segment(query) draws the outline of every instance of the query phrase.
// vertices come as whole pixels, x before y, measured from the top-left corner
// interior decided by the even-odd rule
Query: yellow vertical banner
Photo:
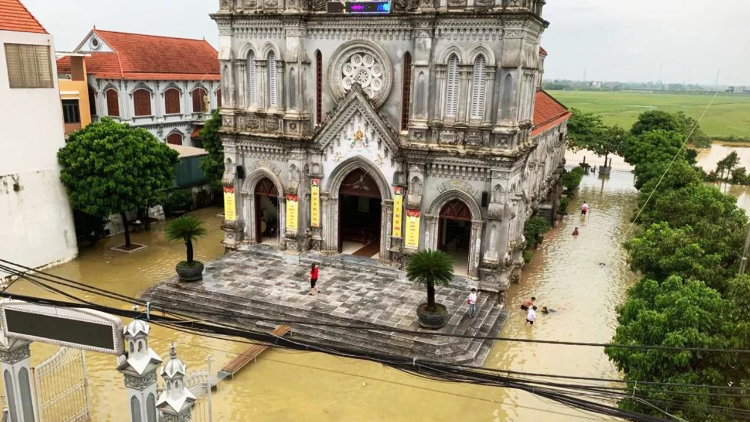
[[[404,246],[408,248],[417,249],[419,244],[420,211],[416,210],[406,210],[406,232]]]
[[[224,187],[224,204],[225,210],[224,212],[226,221],[236,221],[235,191],[234,187]]]
[[[292,231],[296,232],[298,228],[298,198],[296,195],[288,194],[286,197],[286,228],[288,231]]]
[[[319,187],[320,183],[320,179],[312,179],[311,184],[311,226],[314,227],[320,227],[320,189]]]
[[[403,202],[404,190],[400,187],[396,187],[394,190],[394,202],[393,211],[392,232],[392,236],[398,238],[402,237],[402,230],[403,208]]]

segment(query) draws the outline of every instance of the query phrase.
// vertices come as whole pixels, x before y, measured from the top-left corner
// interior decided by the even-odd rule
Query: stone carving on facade
[[[450,180],[444,182],[437,186],[437,190],[442,193],[448,190],[458,190],[469,193],[473,197],[477,196],[477,191],[472,185],[465,181],[461,180]]]
[[[359,84],[367,96],[371,99],[374,106],[378,107],[382,105],[390,94],[393,76],[393,66],[385,50],[377,44],[367,40],[354,40],[342,45],[333,53],[328,70],[328,77],[329,87],[334,97],[338,101],[342,100],[355,83]]]
[[[233,1],[231,0],[220,0],[220,10],[224,11],[228,11],[231,10]]]
[[[10,350],[0,350],[0,361],[7,364],[14,364],[30,357],[30,349],[28,343],[27,345]]]
[[[481,146],[482,144],[482,138],[480,133],[478,132],[473,131],[468,133],[467,140],[466,144],[470,146]]]
[[[132,388],[141,391],[156,383],[156,367],[154,370],[150,372],[146,373],[141,376],[135,376],[127,374],[124,374],[124,380],[126,388]]]
[[[408,12],[415,11],[418,7],[418,0],[394,0],[394,9],[397,11],[403,11]]]
[[[452,145],[456,144],[456,135],[454,131],[450,130],[445,130],[440,132],[439,139],[439,143],[441,144]]]

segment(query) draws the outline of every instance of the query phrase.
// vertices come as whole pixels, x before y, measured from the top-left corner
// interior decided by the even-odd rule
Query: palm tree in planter
[[[448,316],[447,309],[444,305],[435,303],[435,286],[447,286],[453,278],[453,269],[451,258],[443,252],[438,250],[424,250],[413,255],[407,269],[407,278],[411,281],[425,284],[427,288],[427,302],[419,305],[417,309],[420,324],[423,328],[434,329],[442,328],[448,322]]]
[[[165,232],[168,239],[173,241],[180,240],[184,241],[187,249],[187,260],[179,262],[176,267],[176,271],[179,276],[180,281],[187,282],[198,281],[202,280],[202,274],[204,267],[203,263],[193,260],[193,241],[197,241],[197,238],[206,234],[206,230],[203,226],[202,221],[195,217],[188,215],[176,218],[167,225]]]

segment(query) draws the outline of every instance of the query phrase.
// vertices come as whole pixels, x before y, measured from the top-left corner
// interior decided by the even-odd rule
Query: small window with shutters
[[[193,113],[202,113],[207,111],[206,96],[206,91],[202,88],[197,88],[192,91],[192,101]]]
[[[267,55],[268,69],[268,73],[269,107],[278,107],[277,79],[277,69],[275,53],[272,51]]]
[[[170,88],[164,92],[165,110],[165,114],[179,114],[181,110],[180,103],[180,93],[178,89],[174,88]]]
[[[402,100],[402,111],[401,130],[404,131],[408,130],[410,108],[411,78],[411,57],[409,52],[405,52],[403,60],[403,77]]]
[[[247,66],[248,92],[249,98],[248,105],[256,106],[258,101],[257,94],[257,69],[255,59],[255,54],[252,50],[248,53]]]
[[[222,94],[221,96],[222,90],[220,89],[219,88],[216,92],[216,96],[217,102],[216,100],[217,108],[221,108],[222,106]]]
[[[316,52],[316,81],[315,79],[316,87],[316,124],[320,124],[322,121],[322,54],[318,49]]]
[[[486,86],[486,62],[483,55],[479,55],[475,60],[473,72],[473,90],[472,95],[471,118],[474,119],[482,119],[484,109]]]
[[[5,51],[8,73],[9,86],[11,89],[22,88],[54,88],[54,79],[53,79],[49,46],[18,44],[5,44]]]
[[[151,116],[151,94],[148,90],[144,89],[139,89],[133,92],[134,112],[135,116]]]
[[[446,97],[445,116],[448,117],[455,118],[457,113],[458,93],[458,55],[452,54],[448,60],[446,85]]]
[[[120,117],[119,104],[119,99],[118,92],[114,89],[110,89],[106,91],[107,111],[107,116],[112,117]]]
[[[178,133],[174,132],[174,133],[169,134],[167,138],[167,143],[170,144],[178,145],[182,145],[183,137],[180,133]]]

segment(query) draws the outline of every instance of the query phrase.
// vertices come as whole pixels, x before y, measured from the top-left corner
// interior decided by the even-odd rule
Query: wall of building
[[[75,56],[70,58],[71,64],[71,73],[65,75],[58,80],[61,100],[78,100],[79,106],[80,122],[77,124],[64,124],[65,132],[66,135],[74,131],[85,127],[91,123],[91,116],[85,62],[84,57],[79,57]]]
[[[56,156],[57,152],[64,144],[63,123],[59,89],[56,77],[53,88],[37,89],[9,89],[5,48],[0,48],[0,130],[0,258],[33,267],[40,267],[51,263],[73,259],[77,254],[77,246],[72,214],[65,190],[59,179],[60,170]],[[56,75],[53,40],[50,35],[0,31],[0,46],[9,43],[43,45],[50,47],[52,74]]]

